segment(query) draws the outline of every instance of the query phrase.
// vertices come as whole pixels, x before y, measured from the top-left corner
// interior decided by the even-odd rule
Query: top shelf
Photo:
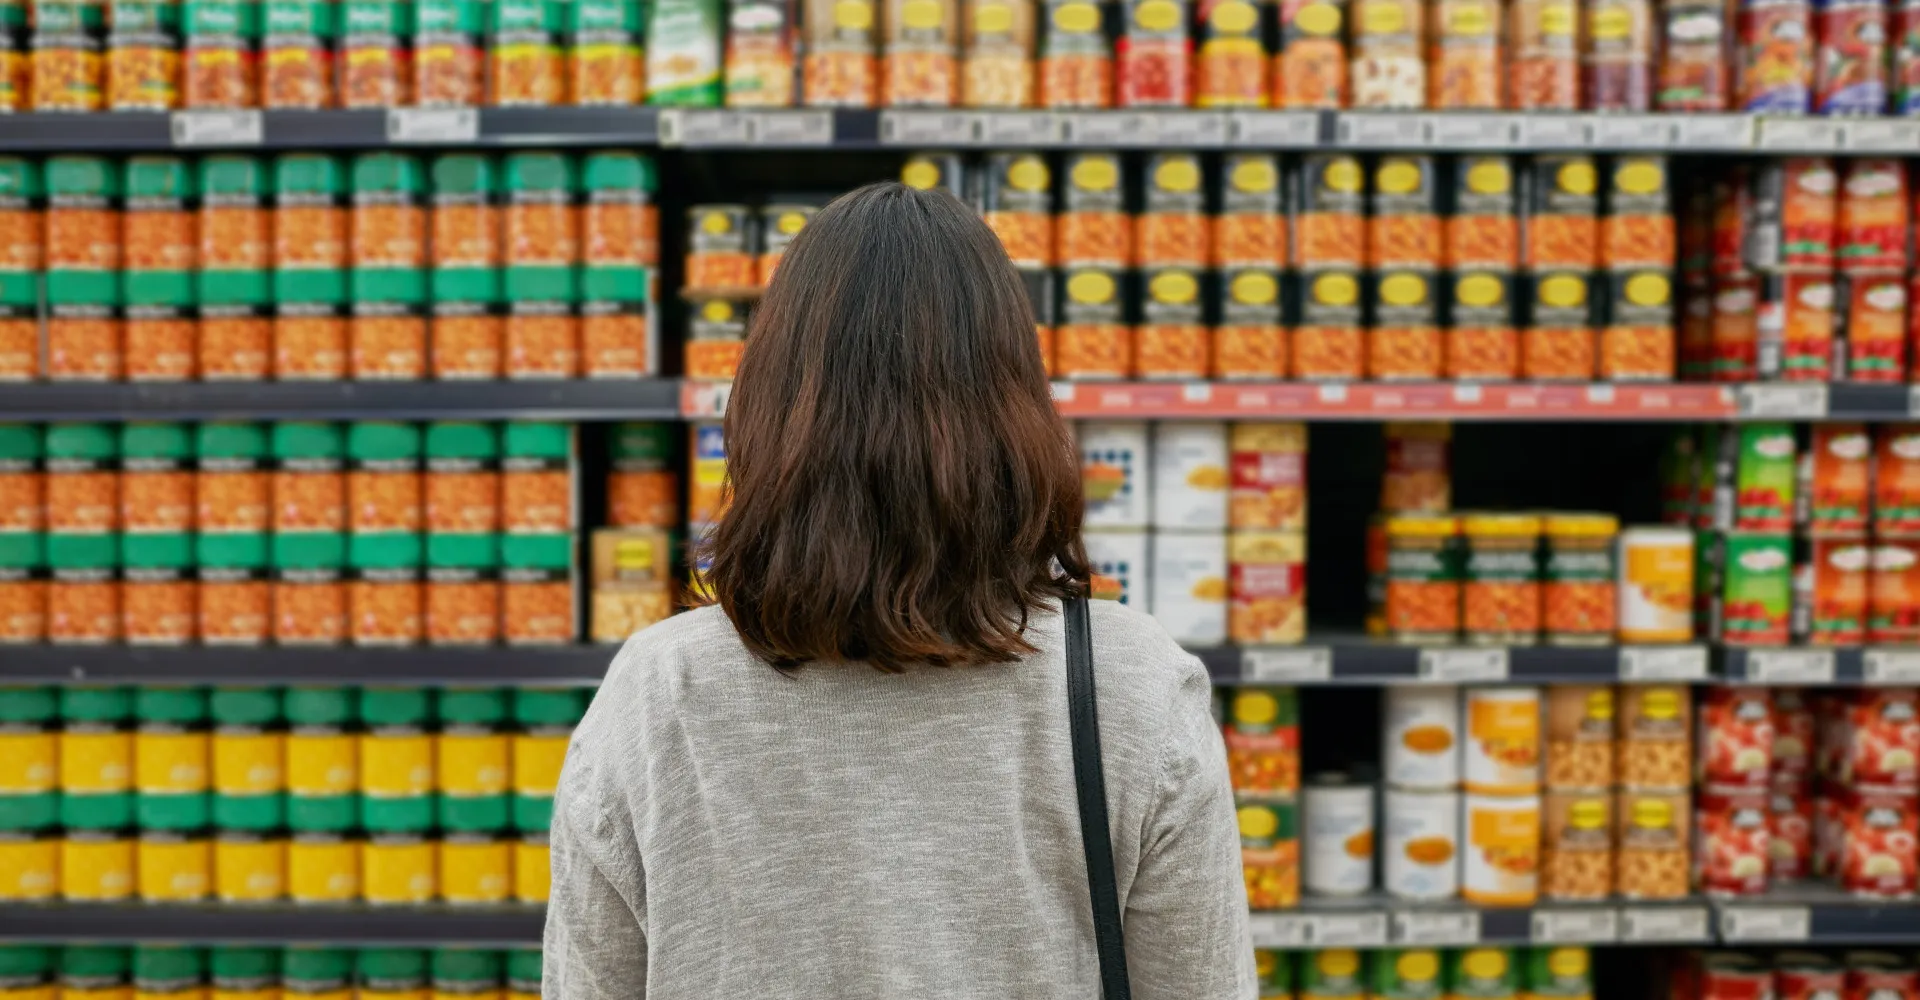
[[[1920,148],[1920,119],[1763,118],[1746,114],[1613,114],[1530,112],[1247,111],[1164,110],[1054,111],[775,109],[762,110],[556,107],[316,111],[270,110],[0,115],[0,148],[13,152],[146,152],[196,150],[422,147],[629,146],[700,149],[1053,148],[1306,149],[1491,152],[1554,151],[1898,155]]]

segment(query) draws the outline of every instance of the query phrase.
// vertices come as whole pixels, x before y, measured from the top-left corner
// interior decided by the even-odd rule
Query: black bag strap
[[[1131,1000],[1112,850],[1096,705],[1088,601],[1083,595],[1064,599],[1070,725],[1079,816],[1090,891],[1097,950],[1105,1000]]]

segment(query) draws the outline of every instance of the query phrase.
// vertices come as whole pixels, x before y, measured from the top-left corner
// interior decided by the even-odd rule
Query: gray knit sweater
[[[707,607],[653,626],[625,643],[571,743],[554,808],[545,1000],[1090,1000],[1101,996],[1068,741],[1062,623],[1057,613],[1033,619],[1027,633],[1040,652],[1017,665],[880,673],[862,665],[809,665],[787,677],[747,654],[723,611]],[[1255,996],[1232,794],[1204,668],[1147,616],[1110,602],[1093,601],[1092,625],[1105,772],[1133,995],[1140,1000],[1246,1000]]]

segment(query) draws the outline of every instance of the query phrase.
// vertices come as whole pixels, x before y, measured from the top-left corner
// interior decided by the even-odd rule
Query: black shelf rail
[[[659,139],[658,109],[644,107],[557,107],[533,108],[427,109],[224,112],[119,112],[88,114],[35,113],[0,116],[0,149],[15,153],[216,151],[231,150],[379,149],[396,146],[441,147],[656,145]],[[194,128],[216,114],[221,129]]]
[[[211,684],[256,685],[416,685],[577,686],[599,684],[618,647],[612,645],[376,648],[342,647],[176,647],[35,645],[0,648],[0,683],[16,685],[95,684],[154,685]]]
[[[546,419],[551,420],[680,419],[680,381],[671,377],[621,380],[389,382],[363,381],[313,382],[32,383],[0,386],[0,420],[32,421],[172,419]]]
[[[87,903],[8,904],[0,907],[0,940],[57,943],[87,942],[96,943],[262,944],[302,943],[379,947],[454,945],[465,947],[532,947],[540,944],[545,918],[544,905],[452,906],[405,907],[184,904],[134,904]]]

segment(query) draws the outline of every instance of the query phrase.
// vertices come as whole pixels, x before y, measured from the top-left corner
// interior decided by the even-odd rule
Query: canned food
[[[1091,596],[1095,599],[1110,600],[1152,610],[1143,603],[1147,596],[1149,558],[1147,533],[1143,530],[1104,530],[1085,532],[1083,538],[1091,572]]]
[[[1079,449],[1086,506],[1084,525],[1090,529],[1144,529],[1150,522],[1151,495],[1145,483],[1149,458],[1147,423],[1133,421],[1111,422],[1087,421],[1078,426]]]
[[[1908,265],[1907,238],[1909,204],[1904,164],[1900,161],[1887,159],[1856,159],[1846,161],[1841,187],[1836,240],[1837,265],[1844,271],[1902,270]]]
[[[1745,257],[1749,267],[1762,271],[1803,269],[1823,272],[1833,268],[1838,208],[1838,179],[1830,160],[1813,156],[1769,161],[1758,166],[1753,176],[1752,208],[1745,241]]]
[[[1794,688],[1774,688],[1773,693],[1774,736],[1770,781],[1776,789],[1784,783],[1799,784],[1808,780],[1812,772],[1812,753],[1815,741],[1816,717],[1806,691]]]
[[[1386,599],[1387,628],[1395,640],[1408,643],[1443,643],[1453,641],[1459,632],[1461,587],[1457,546],[1459,522],[1454,516],[1411,514],[1390,517],[1385,525],[1388,542],[1388,577]]]
[[[1451,788],[1459,784],[1460,699],[1455,688],[1440,686],[1390,686],[1385,693],[1382,759],[1385,784],[1399,789],[1428,789]]]
[[[1292,368],[1295,377],[1305,380],[1353,381],[1363,378],[1365,366],[1364,335],[1361,325],[1361,288],[1359,272],[1348,266],[1316,267],[1303,268],[1298,277],[1300,316],[1293,337]]]
[[[1547,752],[1545,781],[1548,789],[1591,789],[1611,787],[1614,783],[1615,702],[1613,688],[1605,686],[1556,685],[1548,688],[1546,709]]]
[[[1228,617],[1229,635],[1236,644],[1283,644],[1300,642],[1305,636],[1304,577],[1305,542],[1302,535],[1288,532],[1234,531],[1228,537],[1230,598]]]
[[[1764,893],[1768,884],[1770,839],[1768,793],[1763,789],[1735,788],[1709,785],[1700,792],[1695,818],[1695,855],[1701,889],[1711,896],[1734,896]]]
[[[1916,889],[1916,844],[1920,842],[1920,807],[1910,792],[1849,788],[1841,790],[1835,803],[1834,821],[1838,847],[1836,858],[1842,888],[1855,895],[1877,898],[1908,898]]]
[[[1842,734],[1834,778],[1842,784],[1910,789],[1920,786],[1920,693],[1912,688],[1869,688],[1836,694]]]
[[[1611,894],[1614,881],[1613,830],[1611,793],[1603,789],[1576,791],[1549,791],[1544,797],[1544,813],[1542,821],[1541,893],[1546,900],[1603,900]]]
[[[1906,282],[1902,275],[1843,273],[1838,276],[1836,295],[1839,309],[1835,331],[1836,340],[1844,344],[1848,377],[1854,382],[1897,382],[1905,380],[1908,301]]]
[[[1920,535],[1920,424],[1887,424],[1876,427],[1876,442],[1873,466],[1873,533],[1880,537],[1908,537]]]
[[[1547,642],[1554,645],[1581,646],[1610,644],[1615,637],[1617,604],[1615,548],[1619,528],[1617,519],[1607,514],[1553,514],[1544,518],[1545,551],[1542,591],[1543,625]]]
[[[1304,1000],[1357,1000],[1367,993],[1367,955],[1350,949],[1325,949],[1309,955],[1299,966],[1299,996]]]
[[[1298,196],[1293,200],[1299,212],[1293,232],[1294,244],[1291,259],[1303,264],[1359,266],[1363,264],[1366,231],[1363,210],[1364,173],[1358,158],[1345,154],[1309,154],[1301,160],[1296,177]]]
[[[1683,685],[1624,686],[1619,690],[1620,736],[1618,755],[1618,778],[1622,785],[1631,788],[1664,789],[1686,789],[1691,781],[1691,690]]]
[[[1701,783],[1728,788],[1767,788],[1774,738],[1771,692],[1764,687],[1714,687],[1707,689],[1699,718],[1698,758]]]
[[[1139,276],[1141,320],[1135,331],[1135,369],[1139,378],[1201,380],[1207,376],[1209,331],[1203,321],[1202,272],[1188,265],[1164,265],[1141,269]]]
[[[1284,377],[1288,366],[1288,333],[1283,322],[1284,308],[1281,295],[1283,274],[1271,266],[1245,266],[1223,269],[1215,286],[1217,301],[1217,322],[1213,329],[1213,375],[1221,379],[1270,380]]]
[[[1870,489],[1870,464],[1872,447],[1864,426],[1859,424],[1822,424],[1814,426],[1809,451],[1811,457],[1809,482],[1798,499],[1807,510],[1806,522],[1809,533],[1816,537],[1827,536],[1857,537],[1867,532]]]
[[[1535,687],[1472,688],[1464,692],[1466,736],[1464,743],[1462,769],[1466,791],[1486,795],[1509,795],[1536,792],[1540,786],[1541,708],[1540,690]]]
[[[1920,975],[1909,961],[1890,953],[1865,951],[1848,951],[1842,957],[1842,963],[1845,967],[1843,997],[1876,998],[1880,1000],[1905,1000],[1920,993]]]
[[[1235,792],[1245,795],[1294,795],[1300,788],[1298,711],[1296,692],[1290,688],[1242,687],[1235,690],[1229,704],[1224,733],[1230,772]]]
[[[1331,772],[1318,775],[1306,785],[1302,805],[1304,827],[1303,880],[1308,893],[1317,895],[1350,896],[1366,892],[1373,888],[1372,862],[1374,850],[1374,789],[1367,785],[1353,784],[1344,773]]]
[[[1813,875],[1814,823],[1814,799],[1803,784],[1784,789],[1777,786],[1770,796],[1768,822],[1769,876],[1778,880],[1802,879]]]
[[[1803,0],[1756,0],[1738,7],[1734,90],[1735,110],[1794,115],[1810,112],[1814,53],[1810,5]]]
[[[1239,423],[1232,425],[1230,450],[1231,488],[1230,525],[1236,529],[1304,530],[1306,501],[1305,464],[1307,433],[1304,425],[1296,423]]]
[[[1617,856],[1615,894],[1628,899],[1668,899],[1686,896],[1690,885],[1688,816],[1690,799],[1687,793],[1628,790],[1618,793],[1615,810]]]
[[[1463,854],[1462,895],[1468,901],[1484,905],[1509,906],[1530,905],[1537,898],[1541,817],[1538,795],[1498,796],[1469,793],[1466,797],[1461,850]]]
[[[1058,284],[1058,323],[1054,331],[1055,373],[1066,378],[1091,379],[1120,379],[1133,372],[1133,332],[1125,321],[1123,289],[1129,275],[1121,269],[1103,265],[1079,267],[1062,271]]]
[[[1064,163],[1065,181],[1061,195],[1060,210],[1055,219],[1058,259],[1065,264],[1100,264],[1123,267],[1133,264],[1133,230],[1130,217],[1126,214],[1124,177],[1120,160],[1116,153],[1086,152],[1069,155]]]
[[[1186,533],[1158,533],[1151,538],[1152,565],[1149,577],[1151,613],[1177,643],[1195,646],[1214,646],[1227,642],[1228,557],[1226,536],[1219,532]]]
[[[1827,381],[1833,376],[1837,294],[1833,275],[1824,272],[1772,274],[1761,277],[1755,320],[1757,371],[1762,378],[1792,381]]]
[[[1790,951],[1777,954],[1774,958],[1774,996],[1779,1000],[1816,1000],[1843,996],[1845,973],[1830,957],[1810,952]]]
[[[1055,264],[1052,179],[1044,156],[1033,153],[989,153],[983,181],[982,202],[983,218],[1000,239],[1013,263],[1020,267],[1047,267]]]
[[[806,204],[767,204],[760,210],[760,230],[762,237],[762,247],[756,263],[757,284],[764,287],[771,281],[780,259],[788,247],[818,211],[818,206]]]
[[[1881,539],[1872,549],[1867,627],[1867,641],[1875,643],[1912,643],[1920,640],[1920,539]]]
[[[1865,640],[1869,615],[1869,584],[1875,548],[1860,541],[1818,537],[1812,541],[1806,571],[1809,576],[1810,591],[1806,599],[1804,636],[1812,643],[1826,645],[1858,645]]]
[[[693,290],[752,288],[757,284],[755,258],[751,251],[753,242],[752,211],[745,205],[697,205],[689,209],[688,220],[690,246],[686,261],[685,288]]]
[[[1506,381],[1518,376],[1520,347],[1512,285],[1515,276],[1498,272],[1470,271],[1452,273],[1447,282],[1446,377],[1463,380]]]
[[[1468,643],[1499,645],[1528,644],[1536,641],[1540,630],[1541,596],[1538,549],[1540,544],[1541,521],[1537,516],[1513,514],[1481,514],[1462,517],[1466,547],[1462,588],[1463,628]]]
[[[1296,808],[1292,800],[1237,796],[1237,821],[1240,833],[1243,871],[1250,910],[1259,911],[1290,908],[1297,905],[1299,897],[1299,849]]]
[[[1619,637],[1622,642],[1685,642],[1693,638],[1694,537],[1687,529],[1659,527],[1630,527],[1620,533]]]
[[[1386,467],[1383,479],[1380,509],[1392,513],[1446,513],[1451,507],[1449,470],[1451,425],[1443,423],[1388,423],[1383,428],[1386,439]]]
[[[1431,949],[1385,949],[1374,954],[1371,965],[1370,989],[1367,995],[1373,1000],[1437,1000],[1445,993],[1441,976],[1441,957],[1438,951]]]
[[[1384,791],[1384,844],[1382,850],[1383,879],[1387,893],[1402,899],[1429,900],[1452,898],[1457,894],[1459,882],[1456,839],[1459,831],[1461,802],[1458,792],[1409,789],[1390,787]]]
[[[1888,102],[1887,4],[1881,0],[1831,0],[1815,5],[1816,46],[1813,103],[1815,113],[1825,115],[1883,115]]]
[[[1293,1000],[1292,957],[1290,953],[1273,949],[1257,948],[1254,952],[1254,966],[1258,1000]]]
[[[1698,987],[1695,992],[1687,994],[1715,1000],[1763,1000],[1773,994],[1773,972],[1754,957],[1742,954],[1717,952],[1701,955]]]

